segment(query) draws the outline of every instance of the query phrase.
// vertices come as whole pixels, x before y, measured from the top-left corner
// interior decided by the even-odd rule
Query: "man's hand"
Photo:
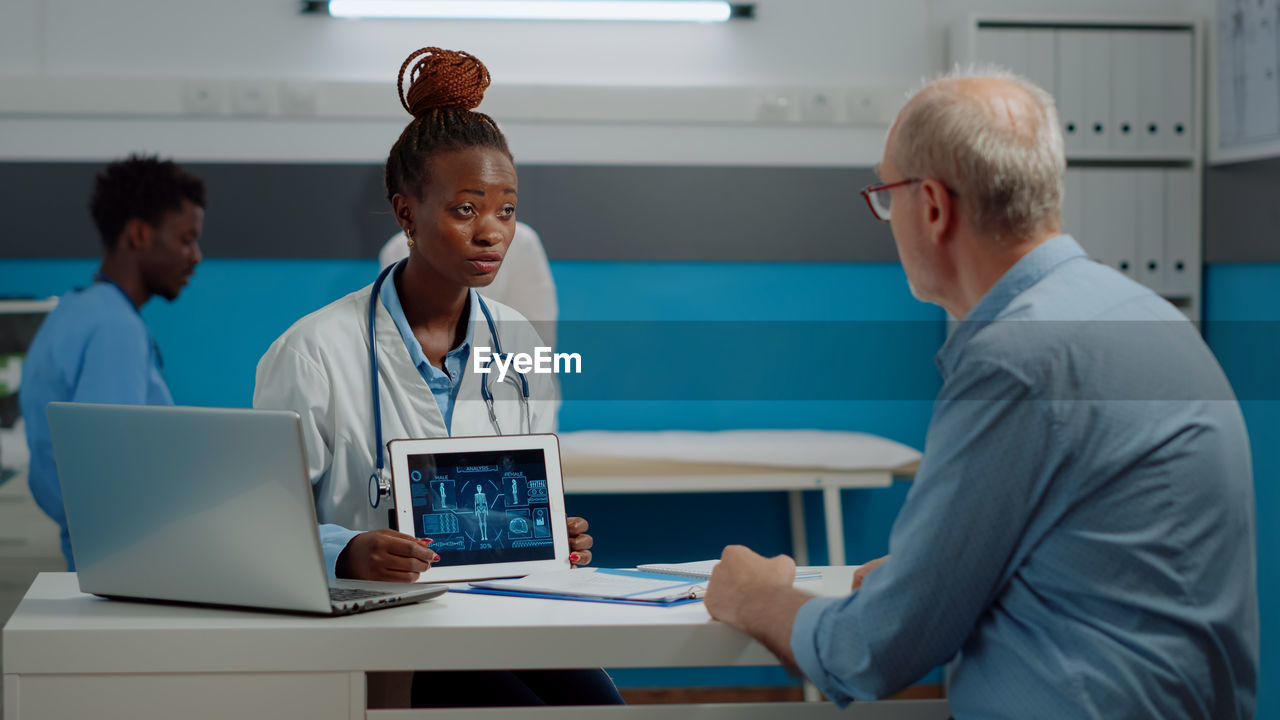
[[[593,537],[585,533],[589,528],[589,523],[582,517],[567,517],[567,524],[571,564],[575,566],[587,565],[591,562],[592,554],[590,550],[593,546]]]
[[[789,557],[782,555],[767,559],[744,546],[735,545],[726,547],[719,562],[713,570],[708,586],[705,603],[708,611],[713,618],[727,623],[740,629],[746,629],[741,616],[749,602],[759,593],[774,592],[792,587],[795,577],[795,562]]]
[[[724,551],[710,578],[705,599],[706,608],[712,617],[744,632],[762,643],[791,670],[797,665],[789,643],[796,613],[812,596],[794,588],[795,564],[791,558],[783,555],[767,559],[743,546],[728,546]]]
[[[413,582],[439,558],[438,554],[429,549],[430,539],[420,539],[389,529],[380,529],[358,535],[351,539],[339,556],[336,567],[337,577],[364,580],[403,582]]]
[[[887,555],[868,562],[859,567],[854,573],[852,581],[852,590],[857,590],[863,583],[867,575],[872,571],[889,560],[891,556]]]

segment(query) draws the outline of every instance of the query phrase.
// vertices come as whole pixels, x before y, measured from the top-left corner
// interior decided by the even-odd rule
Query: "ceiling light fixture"
[[[303,2],[303,13],[326,13],[334,17],[353,18],[470,19],[515,20],[683,22],[721,22],[733,19],[754,18],[755,5],[717,1],[683,0],[654,1],[646,0],[326,0],[308,0]]]

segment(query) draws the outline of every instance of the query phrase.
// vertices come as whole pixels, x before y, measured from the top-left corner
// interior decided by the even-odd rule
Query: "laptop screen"
[[[432,549],[441,554],[438,567],[544,560],[555,558],[546,460],[542,449],[419,454],[407,455],[415,535],[433,539]]]

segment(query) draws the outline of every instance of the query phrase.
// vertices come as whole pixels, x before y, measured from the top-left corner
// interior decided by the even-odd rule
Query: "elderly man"
[[[995,72],[984,77],[953,75],[928,85],[906,104],[889,134],[877,184],[863,191],[873,211],[890,225],[915,296],[941,306],[961,321],[936,357],[944,380],[930,424],[923,462],[890,536],[890,556],[862,568],[851,596],[817,599],[792,587],[793,562],[784,556],[767,560],[740,546],[726,548],[705,600],[711,615],[754,636],[838,703],[889,695],[949,660],[948,695],[954,717],[1011,718],[1124,717],[1249,718],[1254,710],[1259,649],[1254,510],[1249,448],[1240,409],[1218,364],[1192,325],[1159,296],[1089,258],[1059,227],[1065,151],[1049,94],[1017,77]]]

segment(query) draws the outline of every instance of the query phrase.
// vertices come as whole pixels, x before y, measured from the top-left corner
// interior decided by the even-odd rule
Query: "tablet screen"
[[[435,540],[430,547],[441,555],[438,567],[555,559],[545,455],[542,449],[413,454],[407,456],[415,535]]]

